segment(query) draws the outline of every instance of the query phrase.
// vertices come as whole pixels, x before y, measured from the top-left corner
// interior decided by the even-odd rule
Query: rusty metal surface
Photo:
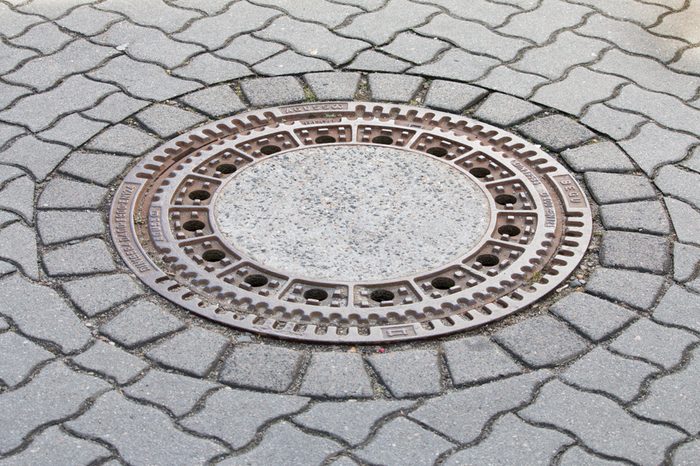
[[[116,193],[111,210],[111,233],[121,256],[140,279],[163,296],[197,314],[233,327],[289,339],[334,343],[370,343],[427,338],[484,325],[526,307],[556,288],[577,266],[589,244],[592,227],[590,207],[579,185],[566,169],[539,148],[510,133],[464,117],[409,106],[356,102],[336,102],[295,105],[259,110],[220,120],[178,137],[145,157],[126,177]],[[436,158],[459,169],[476,182],[490,200],[490,227],[477,245],[456,260],[419,275],[369,283],[311,280],[259,264],[224,239],[213,218],[213,201],[224,182],[245,167],[286,151],[325,144],[389,145]]]

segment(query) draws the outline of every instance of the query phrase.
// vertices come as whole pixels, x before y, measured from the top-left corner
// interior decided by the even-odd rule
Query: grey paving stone
[[[298,102],[304,100],[305,96],[301,84],[293,77],[274,77],[270,78],[262,78],[246,80],[241,83],[241,89],[250,103],[255,106],[262,106],[279,105]]]
[[[522,58],[511,66],[518,70],[547,77],[553,80],[561,77],[569,69],[573,66],[595,61],[599,53],[608,46],[605,42],[595,39],[582,37],[569,31],[565,31],[557,35],[553,42],[540,47],[530,49],[524,52]]]
[[[635,313],[613,303],[588,294],[576,292],[569,295],[558,301],[550,308],[550,312],[563,319],[593,341],[600,341],[619,329],[635,317]]]
[[[699,68],[697,64],[698,62],[698,57],[700,57],[700,47],[693,47],[685,50],[681,55],[680,59],[672,64],[670,66],[674,69],[685,72],[693,73],[697,74]]]
[[[599,103],[589,107],[580,120],[583,123],[593,129],[609,136],[616,140],[622,139],[629,136],[637,125],[645,121],[645,118],[638,115],[614,109],[603,104]]]
[[[42,425],[63,419],[74,414],[87,399],[96,395],[109,387],[107,383],[97,378],[72,371],[61,362],[53,362],[42,369],[36,377],[28,384],[14,391],[6,392],[0,395],[0,424],[4,427],[0,436],[0,452],[5,453],[21,445],[24,438],[32,431]]]
[[[608,267],[623,268],[660,274],[665,273],[670,267],[671,257],[670,246],[666,239],[658,236],[632,232],[620,231],[606,231],[603,237],[600,253],[601,266]]]
[[[164,138],[170,137],[187,129],[204,122],[206,118],[198,114],[171,105],[155,104],[137,114],[136,118],[147,127]]]
[[[171,419],[165,414],[154,408],[142,405],[127,399],[115,391],[110,391],[99,398],[87,412],[76,419],[65,423],[68,429],[81,435],[100,439],[114,446],[122,458],[129,463],[136,464],[168,465],[173,464],[201,464],[226,451],[213,441],[186,434],[175,427]]]
[[[136,347],[152,341],[177,331],[184,327],[183,323],[153,303],[143,300],[139,300],[128,307],[109,322],[102,326],[100,331],[111,339],[128,348]]]
[[[445,42],[440,40],[435,37],[430,38],[417,35],[411,32],[402,32],[395,37],[394,40],[387,45],[378,49],[384,52],[415,64],[422,64],[431,60],[440,52],[451,46]]]
[[[319,100],[353,100],[355,94],[361,77],[360,73],[352,72],[334,72],[330,73],[311,73],[304,76],[305,81]]]
[[[692,151],[690,156],[683,160],[680,165],[690,169],[696,172],[700,172],[700,145]]]
[[[90,341],[90,333],[65,302],[56,292],[47,287],[33,284],[17,275],[13,275],[0,280],[0,289],[3,302],[7,304],[0,312],[11,319],[22,333],[31,337],[53,343],[64,353],[70,353],[83,347]]]
[[[526,423],[512,413],[508,413],[495,422],[488,437],[475,446],[462,450],[447,458],[444,464],[454,466],[472,464],[550,464],[556,454],[563,446],[573,443],[573,439],[557,431],[533,426]]]
[[[424,103],[425,106],[431,107],[452,112],[459,113],[464,109],[472,105],[488,93],[483,89],[465,84],[439,80],[435,80],[431,84],[426,95]]]
[[[152,26],[168,33],[172,33],[180,29],[191,20],[202,15],[193,11],[173,7],[160,0],[155,0],[142,4],[135,4],[132,2],[121,0],[108,0],[97,5],[99,9],[121,13],[131,19],[134,23],[148,26]]]
[[[613,301],[618,301],[638,309],[646,310],[652,306],[662,287],[664,280],[661,276],[628,270],[621,270],[606,268],[597,268],[589,280],[586,289],[589,293],[609,299]]]
[[[251,35],[243,35],[235,38],[227,45],[223,48],[216,50],[214,54],[221,57],[238,60],[250,65],[257,63],[279,52],[285,47],[277,43],[259,39]]]
[[[78,114],[72,114],[60,119],[55,125],[39,134],[43,139],[64,143],[74,147],[78,147],[90,139],[107,125],[107,123],[94,121],[86,118]]]
[[[469,443],[477,439],[486,425],[496,414],[515,409],[531,401],[536,387],[550,376],[549,371],[537,371],[460,390],[427,400],[423,405],[411,413],[411,417],[461,443]]]
[[[700,33],[694,29],[695,20],[700,13],[700,9],[697,4],[690,3],[687,8],[663,17],[662,21],[653,28],[653,32],[663,35],[668,35],[677,37],[695,43],[700,42]]]
[[[22,176],[5,184],[0,193],[0,208],[9,210],[18,214],[29,224],[33,224],[34,220],[34,194],[35,184],[28,176]],[[4,166],[1,170],[5,170]]]
[[[573,385],[585,389],[605,392],[625,402],[629,402],[637,396],[645,379],[658,370],[644,362],[624,358],[609,352],[601,347],[597,347],[577,361],[561,374],[562,379]]]
[[[104,154],[79,152],[71,155],[61,166],[59,171],[72,176],[104,186],[111,184],[126,168],[130,164],[132,160],[127,157]]]
[[[684,444],[677,448],[673,456],[673,464],[679,466],[691,466],[698,461],[696,460],[700,454],[700,440],[693,440],[688,443]]]
[[[560,466],[579,466],[583,465],[590,466],[621,466],[627,464],[620,461],[615,461],[603,459],[593,455],[579,446],[575,446],[568,449],[560,458]]]
[[[508,95],[499,93],[495,93],[488,96],[479,106],[472,116],[477,119],[485,122],[501,126],[510,126],[528,118],[542,111],[542,108],[524,100],[518,99]]]
[[[561,322],[549,316],[537,316],[514,324],[499,331],[494,335],[494,339],[529,365],[535,367],[542,367],[561,363],[570,359],[586,350],[587,346],[585,341]]]
[[[443,343],[443,347],[447,365],[451,379],[456,386],[483,382],[493,379],[516,374],[523,371],[499,346],[482,336],[471,336]]]
[[[700,173],[684,170],[674,166],[664,166],[659,170],[654,182],[663,193],[677,198],[692,205],[696,208],[700,209],[700,192],[695,188],[700,182]]]
[[[344,36],[358,38],[370,42],[375,45],[380,45],[388,42],[397,32],[409,29],[423,23],[428,16],[440,10],[434,7],[421,4],[416,4],[403,0],[389,0],[382,9],[353,17],[351,23],[336,30]]]
[[[19,127],[14,125],[0,124],[0,147],[4,146],[5,144],[14,139],[18,136],[25,134],[25,130]],[[8,86],[0,84],[0,90],[3,94],[1,95],[6,96],[5,91]],[[0,101],[0,108],[4,108],[1,100]],[[8,103],[12,97],[12,96],[7,98]],[[0,97],[0,99],[4,100],[4,97]],[[24,93],[19,93],[18,96]],[[13,88],[16,86],[12,86]]]
[[[525,408],[519,413],[526,419],[533,422],[544,422],[572,432],[588,447],[602,454],[623,458],[642,464],[657,464],[663,461],[665,449],[682,438],[681,434],[667,427],[640,421],[626,413],[619,405],[600,395],[581,392],[556,380],[550,382],[543,387],[535,403]]]
[[[176,416],[182,416],[191,411],[204,394],[217,387],[215,383],[205,380],[151,369],[144,377],[134,384],[124,388],[124,392],[127,396],[159,405],[168,409]]]
[[[594,173],[586,173],[584,177],[586,184],[596,202],[600,204],[607,204],[649,199],[655,198],[655,193],[653,187],[646,177],[634,175],[607,173]]]
[[[100,214],[98,212],[86,211],[69,211],[54,210],[50,211],[39,211],[37,215],[37,224],[40,237],[43,244],[51,245],[90,236],[105,234],[105,227]]]
[[[626,154],[611,142],[598,142],[572,149],[568,149],[562,152],[562,156],[572,169],[577,172],[601,171],[606,172],[627,172],[634,171],[635,167]]]
[[[631,202],[616,204],[611,204],[600,206],[599,211],[602,222],[606,229],[630,231],[636,231],[657,234],[666,234],[670,233],[670,222],[661,202],[655,200],[645,201]]]
[[[619,143],[622,147],[647,175],[651,176],[656,168],[670,163],[677,162],[685,158],[690,147],[700,142],[697,138],[666,130],[655,124],[647,124],[642,126],[638,134],[633,138]]]
[[[31,27],[25,33],[10,42],[25,47],[33,48],[38,50],[43,54],[50,54],[57,51],[70,41],[73,40],[73,37],[61,31],[57,26],[52,23],[46,22]]]
[[[0,29],[6,37],[10,37],[18,35],[24,31],[30,26],[39,22],[41,22],[41,18],[31,15],[19,13],[11,9],[6,5],[4,4],[0,6]]]
[[[340,444],[328,439],[307,434],[288,422],[282,421],[269,428],[265,433],[260,443],[251,450],[239,456],[232,457],[221,463],[223,465],[251,465],[258,464],[262,465],[285,464],[321,464],[325,458],[344,449]]]
[[[646,319],[641,319],[633,324],[611,343],[610,348],[614,351],[630,356],[644,359],[668,369],[680,363],[685,349],[698,340],[695,336],[685,331],[660,325]]]
[[[39,140],[33,136],[29,135],[20,138],[14,141],[11,146],[0,153],[0,161],[17,165],[27,168],[34,176],[39,181],[43,181],[46,177],[60,162],[70,151],[70,149],[61,145],[44,142]]]
[[[43,362],[53,358],[53,354],[27,339],[20,336],[13,332],[5,332],[0,335],[0,379],[6,386],[13,387],[22,382],[37,366]]]
[[[259,428],[274,419],[294,413],[304,408],[308,402],[306,398],[294,396],[258,393],[225,388],[212,394],[206,401],[204,408],[195,414],[184,419],[180,423],[186,428],[201,434],[216,437],[229,444],[235,449],[241,448],[253,440]]]
[[[36,53],[27,49],[22,49],[8,45],[3,42],[0,42],[0,73],[6,73],[13,70],[22,62],[36,55]]]
[[[28,448],[10,457],[0,460],[0,465],[5,466],[15,465],[64,464],[91,464],[109,457],[113,454],[106,448],[96,443],[71,436],[65,433],[57,426],[52,426],[35,437]]]
[[[253,66],[253,70],[259,74],[269,76],[280,76],[292,74],[298,74],[314,72],[332,71],[332,66],[325,61],[320,59],[304,56],[291,51],[285,51]]]
[[[0,229],[0,258],[6,259],[12,261],[20,267],[24,274],[35,280],[39,278],[39,271],[36,240],[36,235],[33,229],[20,223],[14,223]]]
[[[139,358],[113,345],[97,340],[94,345],[84,352],[77,356],[72,358],[73,362],[86,369],[98,373],[116,380],[120,384],[125,384],[131,381],[141,373],[148,365]]]
[[[174,0],[173,4],[177,6],[187,8],[191,8],[201,10],[212,16],[219,13],[223,12],[230,3],[230,0],[211,0],[205,3],[203,3],[198,0]]]
[[[695,350],[691,355],[689,364],[680,371],[655,380],[651,384],[649,388],[649,396],[642,401],[633,408],[634,412],[644,417],[676,425],[693,435],[697,435],[700,430],[700,416],[698,416],[698,406],[700,406],[700,379],[697,375],[700,371],[700,350]]]
[[[193,327],[170,338],[147,352],[146,356],[162,365],[179,370],[195,376],[204,377],[211,369],[218,360],[230,341],[223,335],[197,327]]]
[[[52,276],[67,275],[80,275],[91,274],[101,272],[110,272],[116,269],[115,265],[109,250],[104,241],[97,239],[89,239],[78,243],[66,245],[54,250],[48,251],[43,254],[43,262],[48,274]]]
[[[37,0],[19,7],[19,10],[25,12],[39,15],[47,17],[50,19],[55,19],[67,13],[72,8],[85,3],[89,3],[89,0],[65,0],[57,3],[49,0]]]
[[[105,99],[99,104],[93,108],[82,113],[91,118],[115,123],[122,120],[148,105],[148,102],[130,97],[121,92],[112,94]]]
[[[483,77],[492,68],[500,62],[488,57],[471,53],[453,48],[441,55],[436,61],[424,65],[411,68],[410,72],[414,74],[418,74],[460,81],[473,81]],[[490,87],[483,83],[479,83],[486,87]]]
[[[4,317],[0,317],[0,331],[4,331],[9,329],[10,328],[10,324],[9,323]]]
[[[359,70],[366,71],[385,72],[389,73],[394,72],[396,73],[404,71],[410,67],[409,63],[379,52],[372,50],[367,50],[360,53],[346,68],[350,70]]]
[[[350,16],[364,11],[355,7],[330,2],[326,0],[308,0],[303,3],[293,0],[257,0],[257,3],[263,6],[269,6],[281,8],[291,16],[305,21],[322,23],[329,28],[337,27]]]
[[[7,275],[13,272],[17,271],[17,268],[12,264],[8,262],[4,261],[0,261],[0,277]],[[0,323],[0,327],[3,327],[4,325],[1,321]]]
[[[368,437],[379,420],[393,413],[402,412],[410,407],[414,402],[409,400],[397,401],[392,400],[358,401],[351,400],[340,402],[326,402],[317,404],[305,412],[294,417],[295,422],[307,428],[328,433],[343,440],[351,445],[356,445],[362,442]]]
[[[475,84],[491,89],[523,98],[529,96],[536,86],[547,81],[543,77],[517,71],[505,66],[497,66],[487,73],[485,77],[475,82]]]
[[[72,301],[82,312],[90,317],[93,317],[129,300],[142,294],[142,288],[129,276],[125,274],[113,274],[82,278],[66,282],[62,284],[64,290]],[[101,293],[95,293],[94,290],[104,290],[107,292]]]
[[[35,132],[45,129],[59,117],[76,111],[85,110],[92,107],[99,101],[111,93],[116,92],[117,88],[109,84],[92,81],[80,75],[68,77],[56,87],[42,93],[34,93],[22,98],[12,107],[0,113],[0,118],[7,121],[25,125]]]
[[[362,398],[371,397],[373,393],[361,356],[357,353],[323,352],[325,353],[314,353],[303,379],[299,392],[302,395],[308,395],[317,397],[338,398]]]
[[[237,112],[246,108],[236,93],[227,85],[221,85],[204,89],[187,95],[181,98],[183,102],[192,107],[213,117],[218,117]]]
[[[30,93],[29,89],[4,83],[0,83],[0,109],[4,109],[20,97],[21,97]],[[3,125],[2,137],[0,137],[0,145],[3,144],[11,138],[22,132],[21,128],[8,125]]]
[[[466,3],[460,0],[429,0],[429,3],[440,6],[449,11],[451,15],[465,19],[479,21],[487,24],[490,26],[497,26],[504,22],[507,17],[514,13],[520,9],[512,5],[507,5],[508,2],[498,3],[492,3],[486,0],[477,0]]]
[[[131,95],[137,98],[157,100],[161,101],[201,88],[201,84],[173,77],[165,72],[165,70],[156,65],[135,61],[123,55],[110,60],[106,65],[88,74],[95,79],[118,84]]]
[[[397,418],[382,426],[377,432],[375,436],[367,445],[353,451],[356,456],[372,464],[409,464],[418,466],[434,464],[439,455],[454,445],[411,421],[404,418]],[[393,448],[386,448],[390,444]]]
[[[189,60],[185,65],[173,70],[174,75],[195,80],[202,81],[209,85],[225,81],[227,81],[251,75],[252,73],[246,66],[239,63],[219,58],[209,53],[205,53],[197,56]]]
[[[595,137],[595,134],[573,120],[561,115],[548,115],[517,126],[516,129],[524,135],[549,148],[558,151],[576,145],[583,143]]]
[[[589,8],[578,5],[570,4],[556,0],[543,0],[537,9],[517,14],[509,18],[508,22],[497,30],[503,34],[512,35],[529,38],[540,44],[544,43],[554,32],[565,28],[569,28],[575,25],[581,21],[585,15],[591,11]]]
[[[64,28],[87,36],[91,36],[99,33],[105,30],[109,24],[114,23],[122,18],[118,15],[113,13],[97,10],[89,6],[83,6],[73,10],[67,15],[56,21],[57,24]]]
[[[412,76],[378,73],[373,73],[368,76],[368,81],[372,98],[381,101],[391,101],[406,102],[410,101],[417,92],[423,81],[420,77]]]
[[[572,0],[576,3],[592,6],[602,12],[617,19],[626,20],[639,23],[645,26],[649,26],[657,21],[658,17],[669,10],[659,5],[648,4],[634,1],[635,0],[621,0],[617,2],[608,2],[604,0]]]
[[[700,265],[700,247],[688,245],[676,242],[674,245],[673,253],[674,267],[674,278],[676,281],[683,282],[690,280],[693,276]]]
[[[668,324],[682,326],[700,333],[700,295],[686,291],[681,287],[673,284],[667,291],[659,303],[654,311],[653,318],[657,321]]]
[[[224,46],[229,38],[251,31],[259,29],[272,18],[281,14],[278,10],[253,5],[248,2],[235,2],[228,7],[226,11],[218,15],[201,18],[190,24],[187,28],[172,37],[188,42],[194,42],[202,45],[211,50]]]
[[[57,53],[33,59],[27,62],[15,71],[4,76],[8,81],[34,87],[40,91],[44,91],[68,75],[87,71],[97,66],[105,60],[119,53],[116,49],[94,44],[84,39],[78,39],[68,45]]]
[[[444,39],[467,51],[492,57],[504,61],[513,60],[520,51],[531,44],[524,40],[499,34],[476,22],[458,20],[445,14],[436,15],[425,25],[414,30],[423,35]]]
[[[435,350],[402,350],[381,354],[371,355],[367,360],[394,397],[401,398],[415,396],[431,395],[439,393],[441,389],[438,355]]]
[[[303,356],[302,352],[281,347],[266,345],[244,345],[235,347],[222,368],[219,378],[222,382],[236,387],[266,390],[277,392],[287,391],[293,382],[302,362]]]
[[[670,215],[678,240],[685,243],[700,245],[700,232],[697,227],[700,221],[700,213],[688,204],[666,196],[664,200]]]
[[[140,155],[151,149],[157,145],[159,141],[153,137],[142,131],[133,127],[123,124],[118,124],[111,127],[96,137],[86,147],[87,149],[135,156]]]

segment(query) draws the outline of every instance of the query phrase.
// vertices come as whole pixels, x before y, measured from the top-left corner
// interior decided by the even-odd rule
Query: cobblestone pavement
[[[0,464],[333,464],[700,464],[700,0],[0,0]],[[461,113],[514,131],[545,147],[579,176],[596,205],[596,237],[582,267],[557,293],[535,307],[482,330],[422,343],[351,348],[294,344],[233,331],[189,315],[142,287],[117,256],[106,229],[106,211],[117,183],[138,157],[182,130],[249,108],[332,98],[405,102]]]

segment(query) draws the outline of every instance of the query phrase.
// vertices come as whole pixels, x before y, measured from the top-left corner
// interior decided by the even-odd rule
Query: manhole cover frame
[[[586,252],[592,233],[592,216],[586,195],[572,175],[560,164],[540,148],[511,133],[465,117],[412,106],[364,102],[325,102],[274,107],[233,115],[185,133],[151,152],[130,170],[116,192],[112,204],[110,230],[118,252],[136,275],[160,295],[200,316],[237,328],[294,340],[333,343],[375,343],[433,337],[478,327],[521,310],[555,289],[576,268]],[[449,163],[468,174],[488,195],[491,213],[488,232],[470,252],[443,267],[414,276],[373,283],[331,283],[295,277],[256,263],[223,239],[212,213],[218,187],[242,168],[284,152],[323,144],[386,145],[389,140],[393,148],[408,150]],[[204,223],[203,229],[188,231],[182,226],[193,219]],[[505,224],[521,230],[513,236],[496,233]],[[217,172],[216,167],[225,164],[239,167],[232,173]],[[224,257],[214,257],[209,251],[223,251]],[[496,196],[511,196],[498,204]],[[324,291],[309,296],[308,290]]]

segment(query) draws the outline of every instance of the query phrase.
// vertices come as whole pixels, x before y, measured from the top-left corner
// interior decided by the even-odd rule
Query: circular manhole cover
[[[574,270],[584,253],[591,237],[591,214],[586,198],[574,178],[548,154],[514,135],[464,117],[400,105],[353,102],[305,104],[260,110],[224,119],[185,134],[154,151],[131,170],[115,195],[111,215],[111,231],[119,253],[144,282],[168,299],[200,315],[234,327],[299,340],[341,343],[393,341],[430,337],[479,326],[520,310],[554,289]]]

